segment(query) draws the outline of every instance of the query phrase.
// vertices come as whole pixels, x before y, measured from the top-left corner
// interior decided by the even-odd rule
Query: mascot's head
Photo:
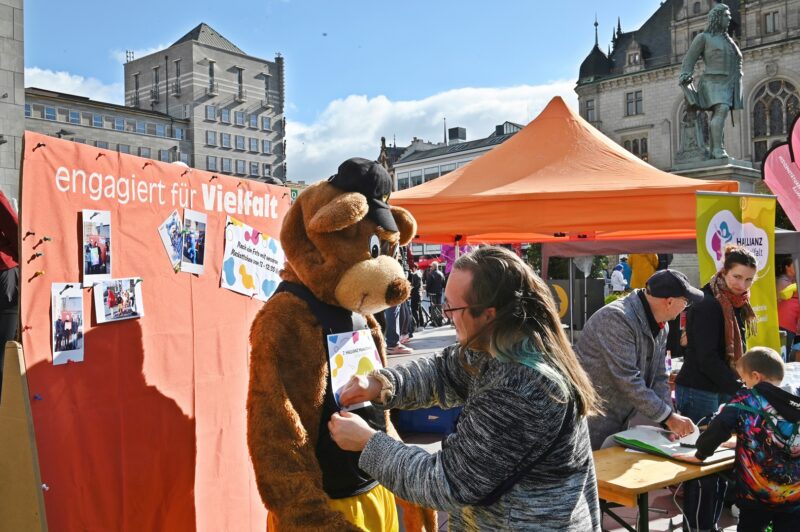
[[[407,210],[387,204],[392,186],[391,177],[379,163],[360,158],[352,158],[341,164],[337,173],[328,180],[314,184],[300,194],[284,219],[280,240],[288,262],[281,274],[284,280],[303,283],[322,301],[364,314],[373,314],[403,301],[409,296],[410,286],[399,263],[395,257],[398,246],[407,244],[416,233],[416,222]]]

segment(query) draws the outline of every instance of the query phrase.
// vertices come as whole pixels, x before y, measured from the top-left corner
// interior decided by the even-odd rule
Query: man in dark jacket
[[[435,326],[442,326],[442,295],[444,290],[445,282],[444,274],[440,271],[438,262],[435,261],[431,263],[426,279],[426,290],[430,303],[430,309],[431,319]]]

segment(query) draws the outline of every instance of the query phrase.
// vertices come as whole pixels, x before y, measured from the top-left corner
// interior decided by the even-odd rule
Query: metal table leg
[[[638,516],[638,532],[649,532],[649,518],[648,497],[648,493],[645,492],[637,496],[639,518]]]

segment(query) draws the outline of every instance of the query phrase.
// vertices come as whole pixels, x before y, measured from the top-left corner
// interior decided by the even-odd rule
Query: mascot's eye
[[[372,258],[377,258],[380,254],[381,250],[380,241],[377,235],[371,235],[369,243],[369,252]]]

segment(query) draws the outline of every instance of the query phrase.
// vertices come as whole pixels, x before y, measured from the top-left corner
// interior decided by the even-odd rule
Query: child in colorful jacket
[[[696,442],[696,454],[681,455],[682,459],[700,462],[712,454],[718,446],[730,438],[731,433],[736,433],[736,456],[734,470],[736,481],[736,504],[741,510],[737,531],[763,531],[771,522],[773,532],[796,530],[800,521],[800,403],[800,397],[779,388],[785,372],[781,356],[770,348],[756,347],[744,354],[737,364],[737,369],[747,388],[740,391],[722,408]]]

